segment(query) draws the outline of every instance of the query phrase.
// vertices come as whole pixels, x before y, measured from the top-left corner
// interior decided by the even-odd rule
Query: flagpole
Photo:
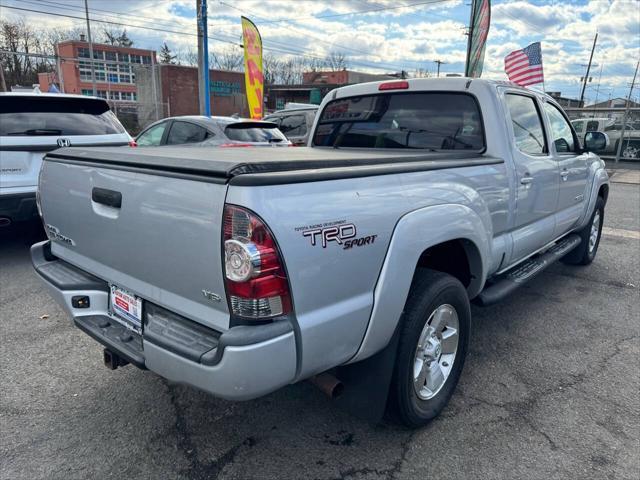
[[[465,76],[467,77],[469,76],[470,56],[471,48],[471,44],[473,36],[474,25],[475,5],[475,0],[472,0],[471,3],[470,15],[468,36],[467,51],[466,55],[465,72]]]

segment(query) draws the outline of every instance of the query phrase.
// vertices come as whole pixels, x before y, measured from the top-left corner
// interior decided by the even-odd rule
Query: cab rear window
[[[479,151],[484,149],[485,145],[483,125],[478,105],[474,97],[465,93],[420,92],[405,92],[369,95],[336,100],[328,103],[322,111],[312,143],[317,146],[372,148],[402,148],[436,150],[464,150]]]
[[[63,97],[57,98],[33,96],[4,96],[0,102],[0,136],[40,136],[102,135],[126,133],[124,128],[110,109],[108,103],[101,100]]]

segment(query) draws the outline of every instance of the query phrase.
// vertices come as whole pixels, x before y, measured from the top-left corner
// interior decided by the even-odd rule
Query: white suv
[[[29,93],[0,93],[0,227],[13,222],[27,220],[37,215],[35,199],[39,172],[43,156],[49,151],[65,146],[110,146],[127,145],[133,140],[110,109],[108,103],[102,99],[77,95]]]

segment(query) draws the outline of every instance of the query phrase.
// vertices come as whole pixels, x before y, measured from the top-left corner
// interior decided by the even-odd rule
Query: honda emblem
[[[71,142],[70,139],[66,138],[58,138],[57,141],[58,146],[61,147],[67,147],[71,146]]]

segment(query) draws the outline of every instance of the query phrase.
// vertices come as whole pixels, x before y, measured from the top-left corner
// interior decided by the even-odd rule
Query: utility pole
[[[196,0],[197,22],[198,50],[198,67],[199,89],[199,97],[200,115],[211,116],[210,101],[209,72],[208,45],[207,20],[207,0]]]
[[[2,64],[0,62],[0,87],[1,91],[6,92],[8,91],[7,88],[4,75],[4,68]]]
[[[93,46],[91,34],[89,15],[88,4],[88,0],[84,0],[85,8],[87,28],[87,35],[89,46],[91,71],[92,81],[92,86],[93,96],[97,96],[95,70],[94,61]]]
[[[437,64],[437,77],[439,77],[440,69],[441,64],[445,64],[448,63],[440,60],[436,60],[433,62]]]
[[[585,90],[589,75],[593,57],[594,52],[598,36],[598,33],[596,32],[591,52],[586,74],[583,83],[579,103],[579,105],[582,109],[584,105],[583,103]]]
[[[622,129],[620,139],[618,143],[616,155],[615,162],[618,163],[620,159],[622,150],[622,146],[624,139],[624,135],[626,127],[626,123],[630,106],[632,94],[634,87],[640,61],[637,61],[636,67],[626,102],[625,109],[623,117],[622,125]]]

